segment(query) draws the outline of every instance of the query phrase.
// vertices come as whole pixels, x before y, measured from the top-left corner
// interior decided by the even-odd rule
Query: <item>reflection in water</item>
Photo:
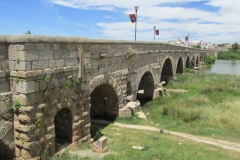
[[[240,75],[240,60],[217,60],[213,66],[209,69],[205,69],[204,72],[204,73],[208,74],[206,73],[210,73],[227,74],[231,74]]]
[[[236,60],[232,60],[231,63],[232,65],[236,65],[237,64]]]

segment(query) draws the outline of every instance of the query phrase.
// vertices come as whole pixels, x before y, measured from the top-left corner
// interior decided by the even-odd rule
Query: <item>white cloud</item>
[[[157,29],[160,29],[160,34],[157,38],[163,41],[180,38],[183,39],[190,32],[190,40],[197,39],[201,39],[205,41],[211,41],[217,43],[229,42],[231,43],[238,41],[236,35],[240,35],[240,20],[239,22],[240,9],[239,11],[240,1],[234,0],[210,0],[207,2],[204,0],[149,0],[141,0],[137,1],[133,0],[124,1],[120,0],[73,0],[48,0],[55,4],[69,7],[88,10],[92,9],[97,10],[102,10],[113,11],[117,8],[121,8],[126,16],[131,13],[134,13],[133,6],[138,5],[139,7],[138,13],[137,34],[138,40],[152,40],[153,34],[153,25],[157,26]],[[135,24],[133,24],[129,21],[123,22],[110,22],[106,20],[109,19],[109,15],[104,15],[106,22],[100,22],[95,25],[101,28],[101,38],[120,39],[126,39],[131,40],[134,36],[134,29]],[[210,9],[206,10],[197,7],[187,8],[183,6],[185,2],[201,2],[210,7],[215,7],[214,11]],[[161,4],[171,4],[182,3],[181,7],[161,6]]]

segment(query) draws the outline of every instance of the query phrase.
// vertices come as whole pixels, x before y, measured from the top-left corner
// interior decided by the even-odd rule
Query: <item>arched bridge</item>
[[[10,159],[14,156],[24,159],[37,159],[44,152],[53,155],[56,151],[57,147],[56,143],[61,143],[61,139],[70,142],[85,141],[91,138],[90,132],[91,118],[104,118],[113,119],[117,116],[128,116],[138,108],[140,104],[137,100],[143,103],[158,96],[161,92],[163,82],[167,83],[170,78],[177,74],[181,74],[185,68],[202,67],[202,62],[205,55],[216,55],[213,51],[177,46],[161,43],[124,41],[96,40],[84,38],[40,36],[30,35],[17,35],[13,36],[0,36],[0,130],[0,158]]]

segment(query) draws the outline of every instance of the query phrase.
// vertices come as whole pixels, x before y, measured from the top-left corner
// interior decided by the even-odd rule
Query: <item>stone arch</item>
[[[191,57],[187,56],[186,65],[185,63],[186,68],[190,68],[190,58]]]
[[[141,105],[143,105],[147,102],[153,99],[154,87],[154,80],[153,76],[151,72],[147,71],[148,72],[145,72],[141,78],[141,79],[138,86],[137,99],[138,100],[140,101]]]
[[[167,84],[170,79],[171,79],[173,75],[173,71],[172,62],[170,58],[167,58],[164,63],[162,67],[161,77],[160,82],[165,81],[166,83]]]
[[[14,157],[12,149],[10,149],[10,147],[0,140],[0,159],[8,160],[12,160]]]
[[[57,112],[56,116],[54,117],[55,133],[55,142],[56,150],[58,150],[59,149],[58,144],[63,144],[67,142],[72,143],[72,117],[70,109],[66,108],[62,108],[61,110]]]
[[[183,62],[182,57],[179,57],[177,64],[176,74],[182,74],[183,72]]]
[[[122,88],[118,85],[117,80],[117,79],[110,75],[99,75],[90,81],[90,86],[91,108],[91,116],[94,116],[94,112],[92,112],[94,107],[93,104],[94,102],[96,104],[95,100],[91,100],[96,98],[93,98],[97,95],[100,95],[102,100],[100,104],[103,106],[107,104],[110,108],[109,112],[107,113],[105,117],[101,113],[99,116],[95,116],[97,117],[106,119],[107,118],[112,120],[113,119],[119,114],[119,110],[120,106],[122,106],[126,105],[125,103],[125,99],[126,93],[124,93],[122,92]],[[104,92],[100,94],[100,90],[98,90],[102,88]],[[110,99],[106,98],[104,100],[104,97],[111,97]],[[125,89],[127,90],[127,84]],[[108,94],[108,90],[110,93],[112,94]],[[93,92],[96,90],[96,91],[94,94]],[[99,98],[98,98],[99,100],[101,99]]]
[[[112,85],[112,87],[116,93],[122,92],[121,91],[121,90],[117,83],[116,77],[115,79],[113,76],[107,75],[101,75],[97,76],[93,79],[90,82],[90,86],[89,84],[90,90],[89,88],[91,94],[94,90],[94,89],[103,84],[109,84],[111,87]],[[120,96],[117,97],[120,98]]]
[[[92,118],[99,119],[109,119],[113,120],[118,116],[119,108],[119,104],[118,97],[113,87],[108,84],[101,84],[101,85],[95,88],[94,91],[90,94],[91,100],[91,109],[90,114]]]

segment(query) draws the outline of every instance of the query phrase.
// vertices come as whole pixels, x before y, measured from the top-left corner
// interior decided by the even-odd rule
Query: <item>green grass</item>
[[[240,50],[229,50],[227,51],[219,51],[218,54],[218,59],[223,60],[240,60]]]
[[[203,160],[207,159],[216,160],[230,160],[239,159],[240,155],[239,153],[223,149],[215,146],[209,145],[202,143],[198,143],[167,134],[162,134],[158,132],[155,132],[143,130],[139,130],[123,128],[110,125],[108,127],[104,126],[99,130],[103,135],[108,137],[108,147],[110,153],[103,158],[103,160],[159,160],[163,159],[172,160]],[[80,158],[79,156],[68,154],[71,150],[69,148],[69,152],[64,153],[61,157],[55,157],[54,160],[77,160],[82,159],[95,160],[96,158],[92,158],[89,156],[84,158]],[[142,150],[136,150],[131,147],[133,146],[141,146],[145,148]],[[158,139],[154,141],[154,137],[158,137]],[[149,146],[148,150],[146,146]],[[79,149],[79,154],[81,151]],[[98,154],[101,155],[101,153]]]
[[[169,130],[183,132],[191,134],[204,136],[236,142],[240,142],[239,136],[240,132],[239,128],[240,124],[240,115],[239,117],[240,109],[240,76],[209,74],[204,75],[200,74],[189,74],[185,73],[176,77],[168,84],[167,88],[184,89],[189,91],[186,93],[175,93],[171,92],[167,93],[162,97],[159,97],[152,101],[142,106],[142,110],[145,114],[148,113],[147,120],[142,120],[138,118],[132,120],[134,124],[149,125],[153,125]],[[131,118],[127,119],[117,119],[117,121],[124,123],[131,123]],[[157,126],[154,124],[160,124]]]

